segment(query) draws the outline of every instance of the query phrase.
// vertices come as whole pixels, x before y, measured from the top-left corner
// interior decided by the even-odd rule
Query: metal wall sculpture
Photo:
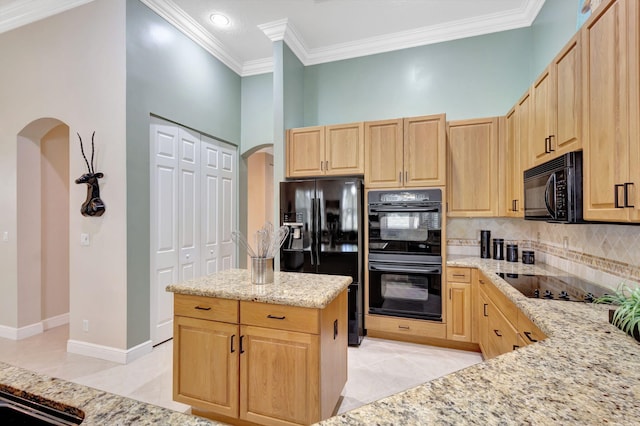
[[[104,176],[101,172],[96,173],[93,163],[94,163],[94,154],[95,150],[94,143],[95,130],[92,135],[92,139],[91,144],[92,148],[91,159],[91,165],[89,162],[84,152],[81,136],[77,132],[80,142],[80,148],[88,169],[88,173],[83,174],[81,177],[75,180],[76,185],[77,184],[87,183],[87,197],[81,208],[81,214],[84,216],[102,216],[105,211],[105,203],[101,200],[98,179]]]

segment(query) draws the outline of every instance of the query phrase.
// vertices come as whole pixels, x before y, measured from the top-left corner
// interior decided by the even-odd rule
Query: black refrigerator
[[[348,290],[348,345],[356,346],[360,344],[364,333],[363,292],[363,184],[360,178],[348,178],[344,179],[315,179],[280,182],[280,223],[290,228],[289,236],[281,248],[280,259],[280,271],[314,273],[351,276],[353,281]]]

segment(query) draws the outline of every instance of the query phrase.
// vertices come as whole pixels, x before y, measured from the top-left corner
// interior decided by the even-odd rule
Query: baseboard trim
[[[422,344],[439,347],[476,352],[480,352],[480,346],[476,343],[460,342],[449,340],[419,336],[379,331],[368,329],[367,332],[368,337],[399,341]]]
[[[73,353],[114,362],[122,364],[126,364],[135,360],[151,352],[153,348],[151,340],[145,342],[126,350],[75,340],[67,340],[67,352]]]
[[[41,322],[18,328],[0,325],[0,337],[9,339],[14,340],[21,340],[39,334],[43,332],[43,323]]]
[[[43,325],[43,328],[45,331],[56,327],[64,325],[69,324],[69,313],[65,313],[60,315],[59,315],[46,319],[42,321]]]

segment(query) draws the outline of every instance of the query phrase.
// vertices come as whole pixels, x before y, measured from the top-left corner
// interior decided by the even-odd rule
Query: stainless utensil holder
[[[274,267],[273,263],[274,259],[271,257],[267,258],[257,257],[251,257],[251,284],[264,284],[273,283],[274,277]]]

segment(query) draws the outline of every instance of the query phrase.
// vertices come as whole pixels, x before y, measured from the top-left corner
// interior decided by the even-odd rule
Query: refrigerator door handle
[[[311,231],[310,236],[311,234],[310,253],[310,260],[311,266],[315,266],[314,259],[314,248],[316,245],[316,230],[315,211],[316,199],[312,197],[311,201],[312,205],[311,206],[312,215],[311,220]]]
[[[316,251],[317,261],[316,263],[319,267],[320,263],[320,253],[322,245],[321,244],[321,232],[322,228],[321,223],[321,213],[320,198],[317,198],[316,209],[314,212],[316,227]]]

